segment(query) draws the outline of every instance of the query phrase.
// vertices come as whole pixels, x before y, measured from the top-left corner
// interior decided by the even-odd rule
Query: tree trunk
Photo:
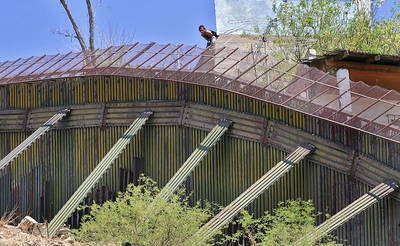
[[[86,0],[88,10],[89,20],[89,28],[90,38],[89,36],[90,50],[93,51],[94,49],[94,17],[93,10],[91,5],[91,1],[90,0]]]
[[[60,0],[60,1],[64,8],[68,16],[76,34],[76,37],[80,44],[82,51],[86,51],[87,49],[84,41],[82,37],[78,27],[67,5],[65,1],[66,0]]]

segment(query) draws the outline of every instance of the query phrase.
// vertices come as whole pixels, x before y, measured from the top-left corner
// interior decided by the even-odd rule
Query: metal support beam
[[[192,245],[196,245],[207,240],[209,238],[214,235],[215,232],[229,222],[232,218],[253,201],[266,190],[270,187],[280,178],[315,149],[315,146],[308,144],[304,144],[300,146],[275,166],[272,168],[231,203],[196,232],[192,239]]]
[[[245,59],[253,53],[250,52],[248,53],[237,61],[222,73],[217,75],[217,77],[215,79],[215,84],[219,78],[220,79],[224,74],[225,74],[230,71],[230,70],[236,66]],[[210,72],[212,71],[210,69],[207,73],[208,74]],[[200,78],[197,80],[200,81]]]
[[[358,97],[342,107],[341,109],[340,107],[340,110],[333,112],[330,116],[326,117],[329,119],[340,113],[345,109],[349,107],[351,108],[352,103],[353,104],[362,98],[364,97],[358,96]],[[364,93],[367,94],[372,90],[375,88],[373,87],[370,88]],[[350,100],[351,98],[351,93],[350,89],[349,89],[344,92],[348,92],[350,95]],[[336,99],[340,100],[339,98]]]
[[[363,130],[367,130],[368,125],[369,126],[375,121],[391,110],[395,107],[398,106],[400,106],[400,102],[396,102],[398,103],[392,105],[388,108],[382,112],[377,116],[374,118],[370,120],[369,121],[366,125],[361,128]]]
[[[373,103],[364,108],[358,113],[354,115],[349,119],[344,122],[343,123],[343,124],[347,124],[360,115],[369,109],[383,100],[383,98],[384,98],[389,95],[389,94],[393,92],[393,90],[390,90],[388,91],[383,95],[379,98]]]
[[[208,153],[211,149],[221,137],[228,129],[232,122],[231,120],[222,119],[213,129],[200,144],[196,149],[189,157],[181,167],[170,180],[161,191],[158,196],[158,198],[168,199],[179,187],[194,169]]]
[[[0,170],[3,169],[14,159],[26,149],[40,137],[44,134],[60,120],[69,113],[70,109],[64,109],[59,112],[53,116],[32,134],[13,150],[6,156],[2,159],[0,161]]]
[[[359,83],[355,85],[354,86],[349,88],[350,89],[343,91],[345,92],[340,93],[339,96],[338,96],[331,100],[327,103],[322,106],[321,106],[316,110],[311,113],[312,115],[316,115],[318,111],[319,111],[328,107],[328,105],[329,105],[340,98],[341,97],[352,90],[356,90],[354,89],[362,84],[360,83]]]
[[[323,223],[317,227],[315,231],[309,234],[297,241],[295,245],[305,245],[304,243],[314,244],[314,242],[322,238],[327,234],[331,232],[351,219],[363,211],[375,204],[388,195],[399,188],[400,184],[397,180],[389,180],[378,185],[374,188],[346,207],[331,217]]]
[[[86,68],[91,65],[92,65],[94,69],[95,68],[95,64],[97,59],[101,57],[101,56],[106,54],[107,52],[113,48],[115,47],[111,46],[110,47],[104,50],[99,54],[93,58],[91,57],[89,57],[89,62],[86,63],[86,65],[84,65],[81,69],[76,72],[76,73],[80,73],[81,72]],[[68,72],[69,73],[71,71],[73,70],[71,68]],[[97,53],[92,54],[94,55]]]
[[[294,95],[292,96],[281,104],[282,105],[284,105],[292,100],[313,86],[319,81],[320,81],[325,78],[325,77],[329,75],[330,74],[326,73],[325,74],[312,83],[307,86],[302,90],[301,90]]]
[[[83,182],[71,197],[64,205],[61,209],[55,216],[49,224],[48,229],[48,233],[50,237],[54,236],[57,231],[68,218],[75,210],[79,204],[96,184],[112,164],[115,160],[122,152],[145,123],[148,119],[154,112],[148,111],[143,111],[139,116],[130,126],[125,132],[124,134],[110,150],[106,155]]]
[[[299,77],[296,77],[295,80],[292,81],[275,93],[267,98],[265,99],[268,100],[273,100],[276,96],[280,97],[282,92],[283,93],[288,87],[293,85],[293,84],[299,80]],[[303,77],[304,76],[312,70],[312,67],[311,69],[307,69],[307,70],[299,76]],[[303,91],[306,89],[301,90]],[[314,83],[316,83],[315,81]]]

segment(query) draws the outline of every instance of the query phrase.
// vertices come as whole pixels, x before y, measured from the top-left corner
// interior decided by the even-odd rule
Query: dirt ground
[[[0,225],[0,246],[20,246],[32,245],[55,246],[80,245],[73,240],[69,235],[64,235],[58,238],[54,238],[50,239],[44,235],[42,236],[38,230],[30,232],[24,232],[19,228],[15,226],[7,225]]]

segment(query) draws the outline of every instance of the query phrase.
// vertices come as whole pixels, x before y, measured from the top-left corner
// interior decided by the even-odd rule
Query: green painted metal
[[[309,144],[305,144],[297,148],[290,154],[270,170],[233,201],[202,227],[199,230],[193,237],[193,243],[196,244],[203,242],[212,236],[215,232],[226,224],[237,214],[257,198],[261,194],[275,183],[280,178],[315,149],[313,145]]]
[[[193,194],[193,201],[205,200],[226,206],[300,143],[305,142],[315,143],[319,151],[295,167],[249,205],[247,209],[257,216],[274,209],[279,202],[291,199],[312,200],[317,210],[324,213],[316,219],[318,224],[326,220],[324,214],[334,214],[391,175],[397,175],[400,169],[400,145],[389,141],[299,113],[289,109],[224,91],[197,85],[187,85],[170,81],[138,78],[123,76],[85,76],[80,77],[50,80],[0,86],[0,155],[5,156],[29,136],[31,129],[35,129],[57,111],[66,105],[71,108],[71,115],[62,124],[39,139],[0,172],[0,211],[5,212],[17,207],[17,213],[22,216],[28,214],[41,221],[50,221],[128,127],[134,114],[149,108],[148,103],[156,102],[165,105],[154,109],[155,114],[133,140],[83,202],[89,206],[93,200],[99,203],[115,197],[118,191],[123,191],[126,183],[134,180],[136,173],[143,173],[156,181],[162,188],[207,135],[219,118],[231,118],[234,122],[228,134],[224,134],[185,182],[186,189]],[[400,197],[396,191],[332,232],[345,244],[371,246],[400,244],[400,203],[393,197]],[[78,226],[84,211],[76,211],[67,223],[73,227]],[[24,117],[29,110],[30,114],[26,132],[23,127]],[[135,170],[138,165],[141,169]]]
[[[230,120],[222,119],[218,124],[207,136],[185,162],[182,166],[160,192],[158,196],[159,198],[168,199],[179,187],[195,168],[202,160],[225,132],[227,131],[229,127],[232,123]]]
[[[68,109],[64,109],[54,115],[47,121],[42,125],[33,133],[14,149],[7,155],[2,159],[0,161],[0,170],[5,168],[8,164],[25,150],[39,138],[43,135],[49,130],[60,120],[68,114],[70,110]]]
[[[81,201],[85,198],[88,192],[92,189],[107,170],[110,166],[130,142],[130,141],[142,127],[148,119],[152,113],[151,111],[143,111],[139,116],[131,125],[121,138],[117,142],[113,147],[96,167],[85,180],[76,191],[72,196],[65,204],[52,220],[49,224],[48,228],[48,232],[49,236],[54,236],[57,231],[67,219],[75,210],[78,206]]]

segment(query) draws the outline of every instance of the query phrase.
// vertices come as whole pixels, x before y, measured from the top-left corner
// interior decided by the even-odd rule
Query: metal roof
[[[384,65],[396,66],[400,66],[400,56],[396,55],[381,54],[375,53],[369,53],[358,51],[347,50],[339,49],[329,51],[324,54],[311,59],[304,59],[302,62],[309,64],[319,60],[332,59],[339,61],[347,61],[363,63],[371,64]]]
[[[131,45],[126,45],[84,52],[70,52],[66,54],[47,55],[11,61],[0,62],[0,86],[13,83],[30,82],[59,78],[98,75],[117,75],[170,80],[216,88],[279,105],[342,125],[350,127],[400,143],[400,93],[375,86],[372,87],[362,82],[350,82],[350,86],[347,90],[340,86],[343,81],[337,81],[336,77],[308,66],[275,59],[270,56],[260,56],[253,53],[240,50],[217,46],[207,49],[203,49],[193,46],[149,43],[149,44],[136,43]]]

